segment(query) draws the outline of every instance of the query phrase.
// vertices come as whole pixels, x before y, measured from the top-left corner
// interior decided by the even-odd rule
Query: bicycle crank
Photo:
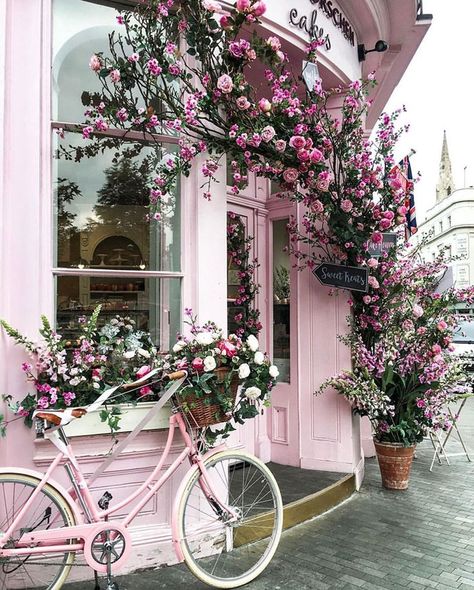
[[[97,526],[85,540],[84,549],[84,556],[89,566],[97,572],[110,575],[113,569],[114,571],[120,568],[125,562],[131,549],[131,539],[127,530],[119,524],[104,522]]]

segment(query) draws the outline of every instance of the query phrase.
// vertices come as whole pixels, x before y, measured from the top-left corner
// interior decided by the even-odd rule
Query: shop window
[[[288,219],[273,221],[273,361],[280,371],[279,381],[290,382],[290,269],[290,261],[288,251],[289,240],[287,227]]]
[[[168,350],[180,328],[181,290],[181,217],[179,189],[167,199],[161,220],[150,222],[146,219],[146,210],[156,162],[176,151],[177,138],[155,135],[145,142],[141,134],[129,132],[126,140],[118,140],[112,129],[110,139],[98,155],[75,158],[78,148],[83,151],[88,144],[77,125],[83,121],[87,93],[101,92],[100,81],[87,65],[92,53],[108,53],[108,35],[116,24],[115,3],[84,0],[53,0],[53,89],[52,116],[54,157],[53,161],[54,271],[56,282],[57,324],[73,337],[79,317],[90,313],[98,304],[102,305],[101,319],[105,321],[115,314],[127,315],[136,321],[137,327],[151,332],[162,350]]]

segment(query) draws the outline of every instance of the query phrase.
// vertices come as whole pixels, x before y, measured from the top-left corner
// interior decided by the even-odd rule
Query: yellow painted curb
[[[295,501],[288,504],[284,505],[283,528],[285,530],[319,515],[331,509],[350,497],[356,489],[354,474],[349,474],[333,484],[315,493]],[[271,513],[267,513],[247,521],[245,526],[239,527],[234,538],[234,546],[237,547],[265,538],[266,534],[262,531],[268,531],[269,520],[273,518]]]

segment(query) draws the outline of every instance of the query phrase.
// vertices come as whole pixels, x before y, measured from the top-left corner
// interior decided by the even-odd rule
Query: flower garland
[[[237,328],[235,332],[240,338],[244,339],[251,335],[257,337],[262,327],[259,310],[255,308],[255,298],[259,291],[259,286],[254,279],[256,271],[259,265],[257,259],[250,260],[250,253],[253,237],[246,237],[244,224],[238,215],[233,212],[227,212],[227,249],[229,261],[229,267],[233,264],[237,265],[239,269],[237,273],[239,281],[238,294],[230,309],[234,306],[241,309],[232,318]]]

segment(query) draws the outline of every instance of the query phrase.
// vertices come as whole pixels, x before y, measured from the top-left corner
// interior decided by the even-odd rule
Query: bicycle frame
[[[21,509],[0,541],[0,555],[10,557],[63,552],[83,551],[87,562],[96,571],[105,572],[107,567],[92,559],[91,548],[94,539],[99,533],[108,529],[123,536],[128,543],[123,554],[113,565],[113,569],[118,569],[126,560],[132,544],[127,529],[139,512],[187,458],[193,466],[201,472],[200,485],[213,508],[218,507],[229,514],[232,519],[236,517],[233,510],[221,502],[214,492],[212,483],[207,476],[204,462],[209,456],[222,450],[223,445],[201,456],[189,433],[182,415],[174,408],[169,420],[169,431],[165,447],[158,463],[146,480],[132,493],[126,498],[112,507],[102,510],[97,508],[90,490],[90,485],[113,461],[138,433],[143,425],[156,410],[155,406],[137,427],[86,481],[79,463],[62,427],[53,428],[44,435],[58,448],[59,452],[31,495]],[[85,517],[90,522],[80,522],[74,526],[58,528],[49,528],[45,530],[24,532],[14,549],[2,548],[10,537],[45,485],[51,481],[52,488],[61,489],[50,479],[53,473],[63,460],[73,487],[67,493],[66,497],[77,516],[79,511],[74,509],[78,504],[82,507]],[[161,476],[157,478],[169,454],[177,427],[179,430],[186,446]],[[108,522],[107,518],[137,499],[141,498],[127,516],[121,520]],[[173,517],[173,530],[174,544],[179,559],[183,560],[176,535],[175,518]]]

